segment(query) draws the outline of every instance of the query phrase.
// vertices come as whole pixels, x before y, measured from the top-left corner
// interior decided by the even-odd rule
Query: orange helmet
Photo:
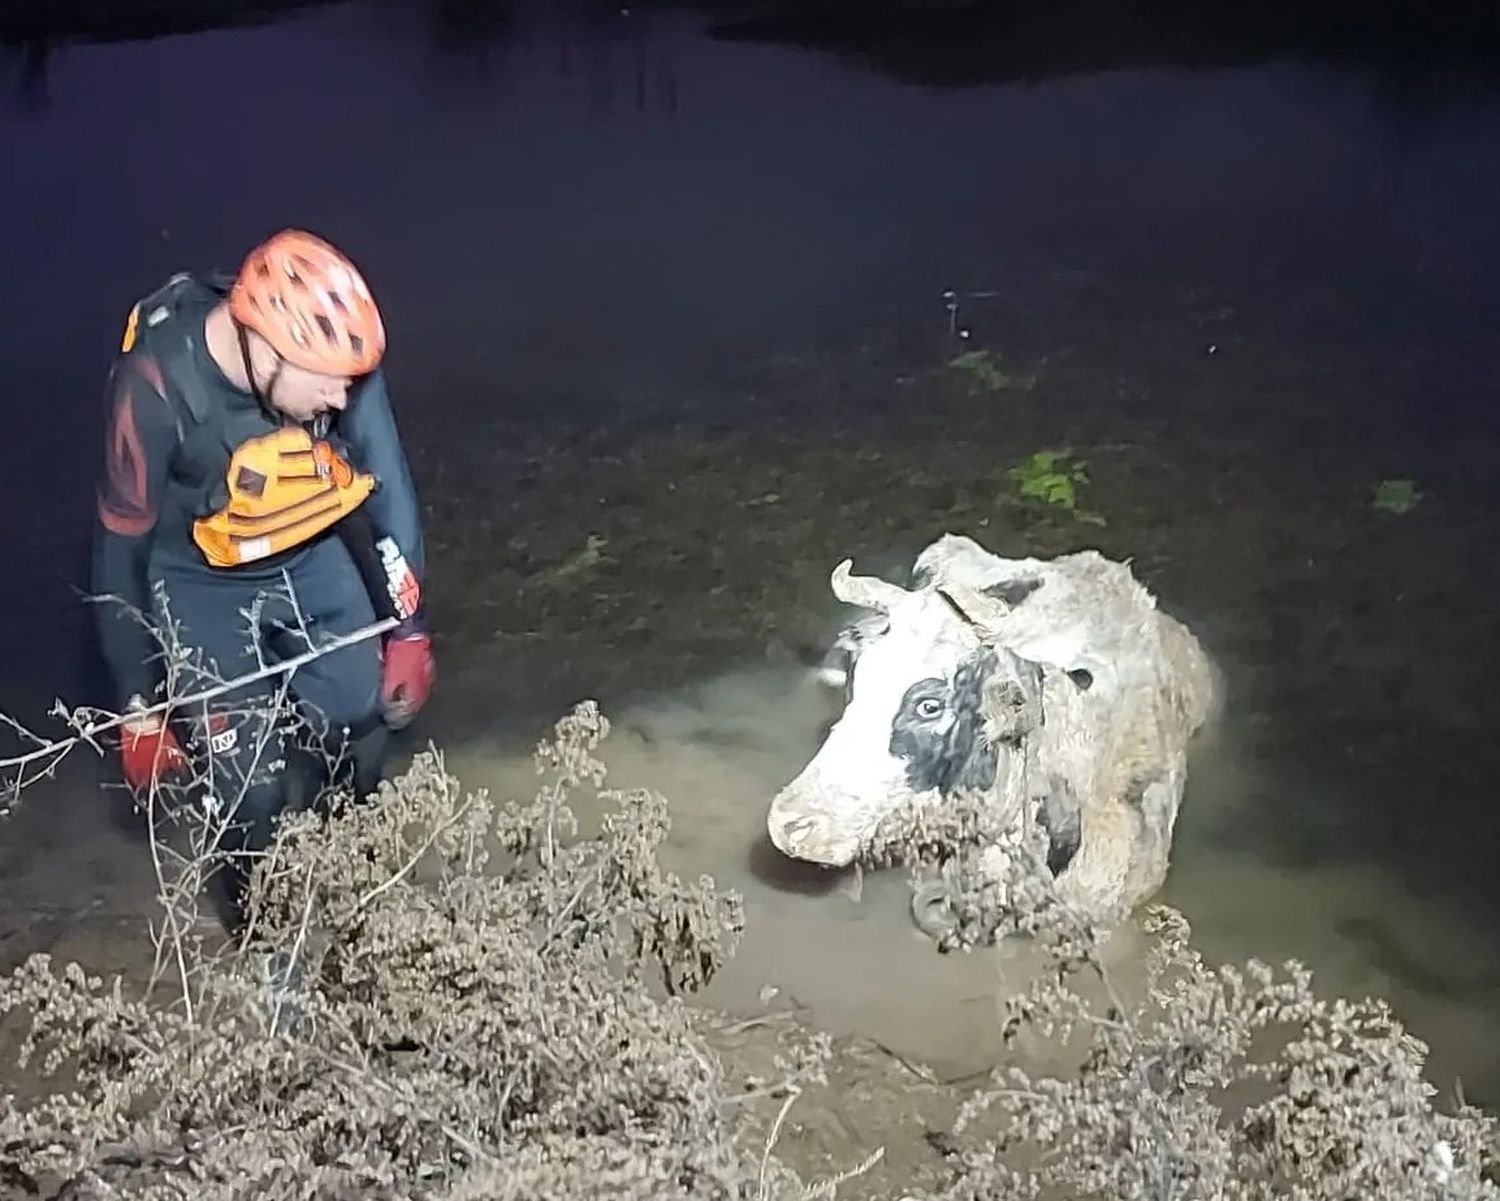
[[[385,333],[380,313],[361,274],[345,256],[322,239],[300,230],[283,230],[249,253],[229,294],[230,312],[238,322],[262,335],[282,357],[310,371],[337,376],[361,375],[375,368],[385,350]]]

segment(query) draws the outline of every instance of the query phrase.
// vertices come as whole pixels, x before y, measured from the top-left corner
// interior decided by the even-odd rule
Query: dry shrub
[[[705,878],[689,884],[661,871],[655,853],[668,828],[665,801],[650,792],[600,792],[614,806],[598,838],[578,838],[567,795],[603,784],[603,765],[592,756],[609,724],[590,703],[565,718],[536,754],[542,787],[530,806],[504,806],[483,793],[464,795],[435,754],[424,754],[370,804],[341,806],[330,823],[306,813],[289,822],[257,874],[253,928],[242,944],[220,952],[184,939],[180,995],[149,998],[37,955],[0,984],[0,1011],[24,1010],[31,1023],[22,1060],[59,1080],[58,1090],[30,1101],[8,1096],[0,1136],[12,1178],[30,1191],[66,1181],[69,1196],[233,1198],[770,1198],[773,1185],[801,1190],[793,1175],[736,1149],[719,1065],[697,1034],[682,996],[707,982],[731,953],[744,923],[741,902]]]
[[[252,930],[242,943],[216,949],[181,914],[167,924],[176,990],[139,991],[36,956],[0,983],[0,1010],[29,1023],[21,1059],[55,1087],[7,1095],[0,1117],[0,1179],[29,1195],[222,1199],[754,1198],[832,1197],[844,1177],[806,1188],[771,1150],[802,1084],[821,1081],[830,1043],[818,1034],[749,1092],[734,1097],[685,1000],[731,956],[744,922],[739,898],[661,871],[656,852],[667,831],[666,801],[650,791],[603,791],[604,766],[593,756],[609,725],[591,703],[568,715],[538,749],[539,793],[523,806],[465,793],[430,752],[368,805],[339,805],[330,823],[306,813],[289,823],[257,874]],[[970,948],[1021,937],[1043,952],[1047,968],[1036,985],[1004,1002],[1007,1043],[1075,1048],[1077,1069],[1044,1075],[1010,1063],[967,1101],[953,1130],[934,1138],[947,1152],[953,1178],[931,1201],[1056,1197],[1141,1201],[1200,1198],[1493,1200],[1494,1120],[1465,1104],[1444,1115],[1422,1075],[1425,1050],[1378,1001],[1321,1000],[1301,965],[1210,968],[1191,950],[1187,925],[1171,910],[1152,909],[1143,998],[1127,1004],[1103,962],[1109,929],[1084,922],[1052,889],[1037,828],[1007,834],[993,814],[962,806],[892,819],[871,859],[915,865],[949,915],[945,946]],[[747,1097],[780,1099],[769,1140],[747,1149],[735,1123]],[[580,837],[568,797],[595,788],[611,808],[598,837]],[[1002,861],[981,851],[1003,834]]]
[[[1435,1107],[1436,1089],[1422,1076],[1428,1047],[1406,1031],[1383,1001],[1319,997],[1306,967],[1289,960],[1279,973],[1260,961],[1211,968],[1191,946],[1188,922],[1169,907],[1152,906],[1141,916],[1150,945],[1139,1001],[1127,1003],[1105,963],[1105,947],[1125,916],[1092,924],[1060,897],[1045,866],[1046,838],[1034,822],[1004,828],[976,797],[939,812],[900,813],[879,831],[870,859],[911,866],[928,904],[944,908],[939,948],[969,948],[1007,938],[1027,941],[1045,964],[1032,986],[1002,1001],[1004,1042],[1016,1052],[1026,1043],[1073,1052],[1072,1074],[1032,1072],[1011,1062],[965,1102],[952,1131],[939,1137],[954,1173],[940,1201],[1049,1197],[1119,1201],[1294,1198],[1298,1201],[1500,1201],[1493,1177],[1497,1163],[1496,1118],[1458,1099],[1452,1114]],[[1004,857],[983,852],[998,839]]]

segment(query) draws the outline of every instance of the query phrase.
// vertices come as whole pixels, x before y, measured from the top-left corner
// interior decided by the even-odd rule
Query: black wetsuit
[[[228,463],[235,446],[288,424],[226,378],[204,347],[204,321],[223,289],[187,279],[173,290],[174,313],[117,360],[110,378],[105,467],[100,480],[92,589],[177,630],[174,640],[190,656],[170,690],[179,697],[246,674],[266,662],[283,661],[326,639],[356,630],[377,620],[372,590],[351,555],[347,524],[266,560],[230,568],[210,566],[192,539],[192,522],[223,504]],[[295,670],[251,684],[186,715],[185,747],[205,771],[210,760],[218,801],[235,809],[227,849],[254,852],[266,848],[275,818],[292,798],[282,764],[298,743],[341,757],[358,793],[372,789],[383,765],[388,732],[380,717],[380,640],[371,638],[317,658]],[[374,474],[380,485],[356,512],[366,536],[391,536],[419,581],[424,576],[424,546],[419,507],[379,370],[356,381],[325,437],[356,469]],[[161,644],[113,600],[98,600],[96,624],[122,707],[135,694],[152,703],[165,697]],[[283,688],[299,729],[278,722],[273,730],[247,702],[265,700]],[[154,303],[150,298],[140,308],[143,335]]]

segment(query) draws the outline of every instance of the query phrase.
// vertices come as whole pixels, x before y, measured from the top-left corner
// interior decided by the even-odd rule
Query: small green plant
[[[1023,390],[1031,388],[1037,380],[1034,373],[1021,375],[1015,374],[1004,365],[1000,355],[988,349],[973,349],[962,353],[949,360],[947,366],[968,378],[972,385],[983,391],[994,392],[1005,390]]]
[[[1372,504],[1374,508],[1380,511],[1401,515],[1411,511],[1421,499],[1422,493],[1417,490],[1413,479],[1385,479],[1375,489]]]
[[[1101,514],[1078,508],[1079,488],[1088,482],[1087,463],[1074,455],[1070,449],[1041,449],[1008,470],[1007,475],[1015,484],[1021,496],[1042,501],[1046,504],[1067,510],[1078,520],[1102,526],[1106,522]]]
[[[540,574],[539,579],[546,584],[559,584],[591,571],[609,558],[602,550],[608,543],[607,536],[590,532],[583,547],[576,551],[560,564]]]
[[[1009,376],[1000,364],[997,356],[987,349],[975,349],[960,354],[950,360],[948,366],[966,375],[975,383],[988,390],[1000,390],[1006,387],[1010,381]]]

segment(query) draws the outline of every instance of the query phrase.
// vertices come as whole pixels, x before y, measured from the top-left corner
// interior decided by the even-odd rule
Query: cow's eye
[[[916,702],[915,710],[918,717],[928,720],[935,719],[943,713],[945,706],[941,699],[934,697],[923,697]]]

